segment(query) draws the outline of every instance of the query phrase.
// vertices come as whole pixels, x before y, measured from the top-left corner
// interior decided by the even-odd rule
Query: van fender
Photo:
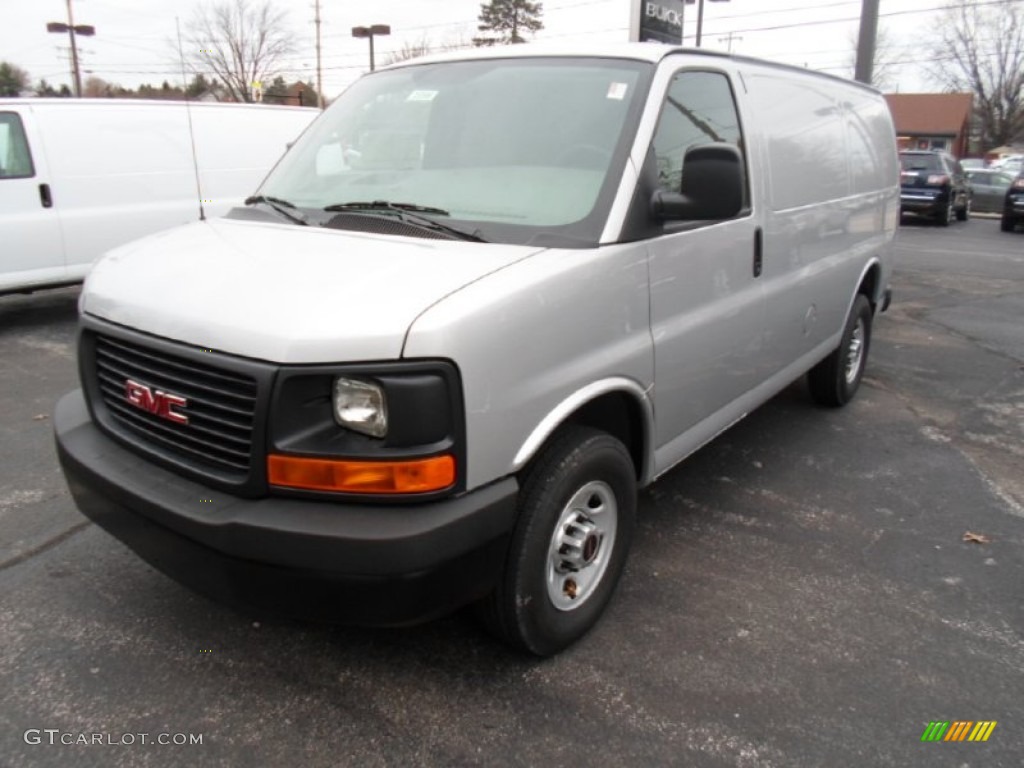
[[[518,472],[532,459],[554,432],[582,407],[606,394],[621,393],[629,397],[639,405],[643,420],[643,457],[639,471],[639,486],[647,485],[653,478],[655,422],[653,404],[650,397],[653,383],[645,387],[635,380],[625,377],[616,376],[593,382],[577,390],[561,401],[537,424],[516,452],[512,467],[512,472]]]
[[[883,299],[885,288],[883,284],[884,278],[884,270],[880,259],[876,256],[872,256],[864,266],[861,271],[856,284],[854,292],[850,295],[847,310],[843,317],[848,317],[853,304],[868,273],[874,268],[878,267],[879,277],[877,283],[874,287],[873,295],[868,296],[873,306],[881,303]]]

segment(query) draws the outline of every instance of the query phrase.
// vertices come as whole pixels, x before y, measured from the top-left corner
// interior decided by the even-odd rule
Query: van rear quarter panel
[[[151,233],[199,219],[199,203],[187,111],[181,103],[151,103],[67,100],[41,103],[33,108],[44,138],[55,208],[60,212],[70,277],[82,277],[90,264],[108,249]],[[207,216],[219,216],[253,192],[286,148],[286,143],[297,137],[318,111],[259,106],[192,104],[191,115]]]
[[[128,104],[124,106],[70,102],[66,104],[48,104],[35,110],[43,134],[50,167],[54,206],[60,211],[66,246],[67,266],[86,266],[107,249],[160,229],[197,219],[197,200],[185,110]]]
[[[220,108],[210,105],[193,111],[192,116],[196,139],[196,149],[204,199],[211,201],[211,208],[219,214],[240,202],[240,196],[247,196],[255,191],[278,160],[285,154],[289,144],[298,138],[318,112],[308,108],[258,106]]]
[[[650,334],[646,247],[641,243],[604,246],[592,249],[549,249],[493,273],[451,295],[424,312],[410,327],[403,354],[407,358],[440,357],[454,359],[461,372],[465,402],[467,439],[467,485],[470,489],[514,472],[516,455],[533,431],[563,401],[594,382],[619,377],[632,381],[640,391],[648,391],[653,382],[653,354]]]
[[[744,109],[762,172],[764,243],[762,278],[766,297],[766,347],[774,357],[776,371],[826,341],[837,341],[859,282],[872,261],[881,268],[875,302],[891,276],[891,246],[899,216],[898,167],[894,131],[888,109],[879,94],[855,84],[785,69],[752,65],[744,73]]]

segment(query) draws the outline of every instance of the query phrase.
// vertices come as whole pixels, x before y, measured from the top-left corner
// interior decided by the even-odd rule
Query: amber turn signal
[[[332,460],[280,455],[268,455],[268,480],[271,485],[299,489],[353,493],[405,494],[434,492],[449,488],[455,484],[455,462],[452,456],[446,455],[414,460],[378,461]]]

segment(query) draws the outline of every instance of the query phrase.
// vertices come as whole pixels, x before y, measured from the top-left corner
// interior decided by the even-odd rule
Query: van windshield
[[[322,209],[373,200],[442,210],[437,220],[492,242],[575,245],[583,247],[597,244],[624,166],[653,68],[649,63],[618,59],[551,58],[513,58],[416,65],[376,72],[355,83],[319,118],[268,177],[258,194],[289,201],[322,224],[348,219]]]

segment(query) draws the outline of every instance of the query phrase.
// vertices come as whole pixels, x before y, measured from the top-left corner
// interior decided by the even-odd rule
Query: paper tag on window
[[[414,90],[407,96],[406,101],[432,101],[436,96],[438,92],[435,90]]]
[[[607,99],[621,100],[625,97],[628,87],[627,83],[618,82],[614,82],[610,84],[607,94]]]

